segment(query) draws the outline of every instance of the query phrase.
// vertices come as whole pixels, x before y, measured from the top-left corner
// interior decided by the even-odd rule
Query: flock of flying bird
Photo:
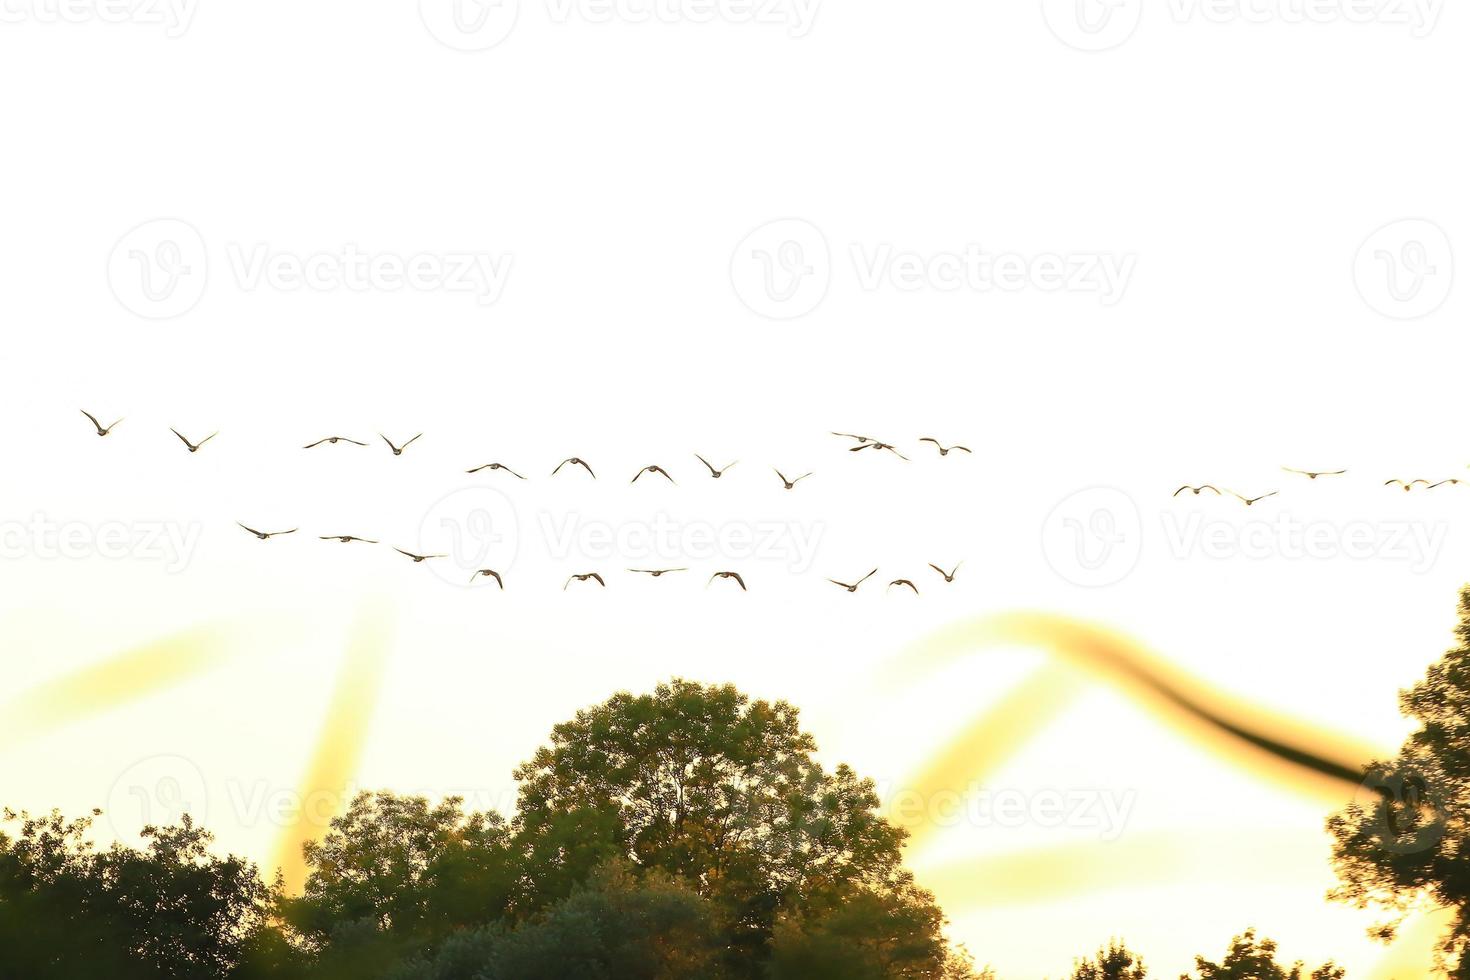
[[[1186,485],[1179,487],[1171,496],[1176,497],[1188,491],[1196,496],[1205,491],[1210,491],[1219,497],[1228,493],[1241,501],[1248,507],[1262,500],[1279,495],[1279,491],[1274,491],[1254,497],[1249,497],[1227,488],[1223,490],[1211,484],[1197,485]],[[1465,481],[1455,478],[1449,478],[1435,482],[1420,478],[1411,480],[1395,479],[1385,481],[1384,486],[1399,486],[1405,493],[1417,486],[1422,486],[1429,490],[1446,485],[1458,485]],[[1334,477],[1347,475],[1348,470],[1316,471],[1282,467],[1285,472],[1304,476],[1313,481],[1323,477]]]
[[[873,437],[851,433],[831,432],[835,436],[856,442],[847,451],[856,452],[872,449],[877,453],[888,452],[906,462],[910,461],[895,445]],[[321,438],[302,447],[308,449],[344,443],[365,448],[369,443],[339,435]],[[550,475],[554,477],[566,467],[581,468],[593,479],[598,478],[590,464],[578,457],[569,457],[559,462]],[[485,471],[503,471],[518,479],[525,480],[525,476],[501,462],[489,462],[464,471],[470,475]],[[941,458],[953,452],[971,454],[972,450],[962,445],[945,445],[938,439],[926,436],[918,441],[932,444]],[[261,541],[297,533],[299,528],[274,531],[261,531],[237,521],[238,526]],[[660,465],[652,464],[640,468],[629,483],[636,483],[643,475],[660,476],[672,484],[677,484],[672,475]],[[605,589],[607,583],[599,572],[572,574],[563,585],[564,592],[574,583],[594,582]],[[217,430],[196,443],[176,429],[169,428],[192,455],[218,435]],[[122,422],[121,418],[105,426],[91,413],[83,409],[82,413],[91,423],[98,437],[107,437]],[[706,587],[719,580],[733,581],[743,591],[749,591],[744,578],[735,571],[718,571],[711,576]],[[849,593],[854,593],[880,570],[876,568],[850,584],[830,577],[828,581]],[[376,545],[379,541],[352,535],[319,535],[319,540]],[[735,461],[718,468],[699,454],[694,455],[708,470],[710,477],[718,480],[740,461]],[[399,445],[380,433],[380,437],[395,457],[424,435],[420,432]],[[690,571],[682,568],[626,569],[631,573],[659,578],[667,574]],[[503,592],[505,586],[501,572],[486,568],[473,571],[470,583],[482,577],[492,578]],[[802,481],[815,474],[809,472],[792,478],[773,468],[786,491],[791,491]],[[396,551],[416,563],[450,557],[443,554],[421,554],[394,547]],[[953,583],[962,562],[949,571],[931,563],[927,566],[940,575],[946,584]],[[910,578],[897,578],[888,583],[888,588],[908,588],[918,595],[919,587]],[[1192,488],[1197,495],[1203,488],[1218,491],[1209,486]]]

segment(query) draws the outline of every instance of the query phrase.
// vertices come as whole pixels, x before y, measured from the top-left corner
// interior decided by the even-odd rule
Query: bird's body
[[[329,541],[336,541],[342,543],[347,543],[358,542],[372,544],[380,543],[375,540],[365,539],[351,535],[328,535],[319,537],[320,540]]]
[[[524,481],[525,477],[509,467],[499,462],[491,462],[467,471],[468,474],[474,474],[484,470],[503,470]]]
[[[695,454],[697,459],[709,469],[713,479],[720,479],[724,473],[737,464],[738,460],[728,464],[724,468],[717,469],[704,458],[698,454]]]
[[[400,456],[406,448],[422,436],[422,433],[417,434],[401,445],[396,445],[384,435],[380,433],[380,437],[391,449],[394,456]]]
[[[1429,485],[1427,489],[1433,489],[1445,485],[1459,485],[1462,481],[1454,478],[1450,478]]]
[[[599,573],[592,573],[574,574],[570,576],[564,585],[564,592],[573,581],[584,582],[591,580],[595,580],[599,586],[606,587],[606,583]]]
[[[731,571],[721,571],[713,574],[707,585],[707,589],[716,579],[725,579],[735,581],[743,591],[748,591],[745,583],[742,577],[739,573]]]
[[[334,445],[340,442],[346,442],[358,446],[366,446],[367,443],[346,437],[338,436],[333,436],[320,439],[302,448],[308,449],[315,448],[321,445],[326,444]]]
[[[680,567],[682,568],[656,569],[627,569],[628,573],[647,574],[654,578],[657,578],[669,573],[686,571],[689,569]]]
[[[671,483],[676,483],[669,473],[659,465],[648,465],[639,470],[630,483],[636,483],[639,478],[645,474],[656,474],[662,476]]]
[[[898,451],[894,445],[881,442],[874,441],[869,442],[850,448],[848,452],[858,452],[867,449],[884,450],[889,451],[904,461],[908,461],[908,458]]]
[[[875,568],[856,582],[851,584],[846,583],[833,579],[828,578],[828,581],[844,589],[850,593],[855,593],[861,584],[874,575],[879,570]]]
[[[90,420],[95,429],[98,436],[103,437],[107,436],[123,419],[119,419],[108,426],[103,427],[95,416],[85,410],[80,411]]]
[[[1345,475],[1348,471],[1345,469],[1334,471],[1311,471],[1282,466],[1282,470],[1286,472],[1305,476],[1310,480],[1315,480],[1320,477]]]
[[[962,445],[954,445],[947,447],[943,446],[941,442],[935,438],[931,437],[923,437],[918,441],[932,443],[938,450],[940,456],[945,457],[952,451],[962,451],[969,454],[973,451]]]
[[[429,559],[435,559],[447,557],[447,555],[440,554],[422,555],[406,551],[400,548],[395,547],[394,550],[408,557],[415,563],[420,563]]]
[[[779,470],[773,470],[783,483],[785,490],[790,491],[801,481],[814,474],[808,473],[790,480]]]
[[[217,431],[196,444],[192,442],[186,437],[173,428],[169,429],[184,443],[190,453],[195,453],[205,444],[218,435]]]
[[[1247,497],[1234,491],[1230,491],[1232,495],[1243,502],[1245,506],[1249,507],[1260,501],[1277,495],[1280,491],[1274,491],[1255,497]]]
[[[237,522],[236,524],[260,540],[267,540],[276,536],[294,533],[300,529],[294,528],[287,530],[267,532],[263,532]]]
[[[1399,485],[1405,492],[1409,492],[1415,485],[1424,485],[1426,488],[1430,486],[1429,481],[1422,479],[1417,479],[1409,481],[1405,481],[1400,479],[1394,479],[1385,482],[1384,486]]]
[[[1186,491],[1190,491],[1195,495],[1200,495],[1202,491],[1207,490],[1214,492],[1217,496],[1221,495],[1221,491],[1215,486],[1206,484],[1207,485],[1193,486],[1187,485],[1179,487],[1172,496],[1176,497]]]
[[[470,581],[472,584],[477,578],[484,577],[493,577],[502,592],[504,589],[503,579],[497,571],[490,569],[480,569],[472,574]]]
[[[946,583],[952,583],[962,562],[956,564],[953,570],[947,573],[940,567],[931,563],[928,565],[943,577]]]
[[[889,590],[895,586],[906,586],[913,590],[915,595],[919,594],[917,587],[910,579],[895,579],[888,584]]]
[[[579,466],[583,468],[595,479],[596,477],[595,473],[590,466],[583,460],[577,457],[570,457],[560,462],[553,471],[552,476],[554,476],[564,467],[568,465]]]

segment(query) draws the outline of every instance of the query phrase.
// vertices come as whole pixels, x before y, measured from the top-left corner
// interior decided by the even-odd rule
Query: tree
[[[1110,940],[1109,945],[1100,949],[1094,958],[1077,961],[1071,980],[1147,980],[1147,971],[1142,957],[1128,949],[1120,940]]]
[[[329,944],[335,931],[352,922],[369,922],[373,930],[419,941],[430,941],[461,927],[484,924],[504,916],[520,875],[504,820],[498,814],[464,813],[461,798],[451,797],[433,806],[423,797],[378,792],[358,794],[343,815],[333,820],[326,837],[303,848],[308,870],[304,896],[286,904],[288,918],[301,934],[318,946]]]
[[[217,858],[208,851],[213,837],[185,816],[177,827],[144,827],[142,850],[116,844],[98,853],[87,838],[94,816],[68,821],[56,812],[40,817],[4,811],[4,821],[20,825],[17,836],[0,835],[0,979],[89,976],[164,977],[186,980],[223,977],[239,966],[273,932],[268,919],[277,892],[265,883],[254,864],[232,856]]]
[[[1217,964],[1196,956],[1197,980],[1303,980],[1304,965],[1299,961],[1288,969],[1276,963],[1276,943],[1269,939],[1257,939],[1254,929],[1249,930],[1234,938],[1224,960]],[[1310,980],[1342,980],[1346,972],[1329,961],[1309,973]],[[1191,980],[1189,974],[1181,975],[1181,980]]]
[[[1399,695],[1400,710],[1418,724],[1393,759],[1366,767],[1362,797],[1328,819],[1339,886],[1331,896],[1362,908],[1373,906],[1385,909],[1390,917],[1373,931],[1387,942],[1405,916],[1418,907],[1445,907],[1455,910],[1453,925],[1440,944],[1441,966],[1451,969],[1456,977],[1470,975],[1470,814],[1470,588],[1459,597],[1458,645],[1430,667],[1424,679]]]

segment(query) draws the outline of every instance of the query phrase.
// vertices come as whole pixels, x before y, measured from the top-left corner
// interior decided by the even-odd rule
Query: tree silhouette
[[[1391,940],[1405,915],[1418,908],[1447,907],[1455,911],[1453,925],[1440,944],[1440,965],[1460,977],[1470,976],[1470,829],[1466,819],[1470,797],[1470,588],[1459,597],[1458,645],[1430,667],[1424,679],[1399,695],[1400,709],[1418,724],[1393,759],[1368,765],[1360,797],[1327,821],[1334,840],[1333,856],[1340,883],[1331,896],[1363,908],[1373,906],[1387,910],[1389,918],[1373,930],[1380,939]]]
[[[1120,941],[1112,940],[1092,958],[1080,960],[1075,965],[1071,980],[1147,980],[1147,971],[1142,957],[1130,950]]]
[[[1196,972],[1199,980],[1303,980],[1304,965],[1299,961],[1287,969],[1276,962],[1276,943],[1269,939],[1257,939],[1254,929],[1249,929],[1234,938],[1224,959],[1218,964],[1196,956]],[[1342,980],[1346,972],[1329,961],[1309,973],[1310,980]],[[1180,980],[1193,980],[1189,974],[1183,974]]]

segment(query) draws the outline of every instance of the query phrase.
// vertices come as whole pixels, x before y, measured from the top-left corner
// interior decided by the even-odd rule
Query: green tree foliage
[[[1470,591],[1462,590],[1459,601],[1458,645],[1430,667],[1424,679],[1400,694],[1400,709],[1418,725],[1393,759],[1368,766],[1359,799],[1328,820],[1339,884],[1332,897],[1363,907],[1385,908],[1390,918],[1374,930],[1381,939],[1391,939],[1405,915],[1417,908],[1447,907],[1455,911],[1454,923],[1440,945],[1442,965],[1451,964],[1454,976],[1470,977],[1470,801]]]
[[[208,850],[212,837],[185,817],[178,827],[143,829],[146,846],[140,850],[116,844],[100,853],[87,840],[92,818],[67,821],[55,812],[38,818],[5,810],[4,823],[17,826],[14,834],[0,834],[0,979],[43,980],[84,976],[132,977],[209,978],[227,976],[270,940],[268,919],[275,895],[253,864],[234,857],[216,858]]]
[[[1250,929],[1233,939],[1225,958],[1218,964],[1197,956],[1195,970],[1199,980],[1303,980],[1308,977],[1312,980],[1342,980],[1346,972],[1329,961],[1308,974],[1304,974],[1304,965],[1299,961],[1287,969],[1276,962],[1276,943],[1269,939],[1258,939],[1254,930]],[[1193,980],[1189,974],[1181,975],[1181,980]]]
[[[1094,957],[1080,960],[1075,965],[1071,980],[1147,980],[1147,971],[1142,956],[1130,950],[1120,941],[1112,939],[1106,947],[1100,949]]]

